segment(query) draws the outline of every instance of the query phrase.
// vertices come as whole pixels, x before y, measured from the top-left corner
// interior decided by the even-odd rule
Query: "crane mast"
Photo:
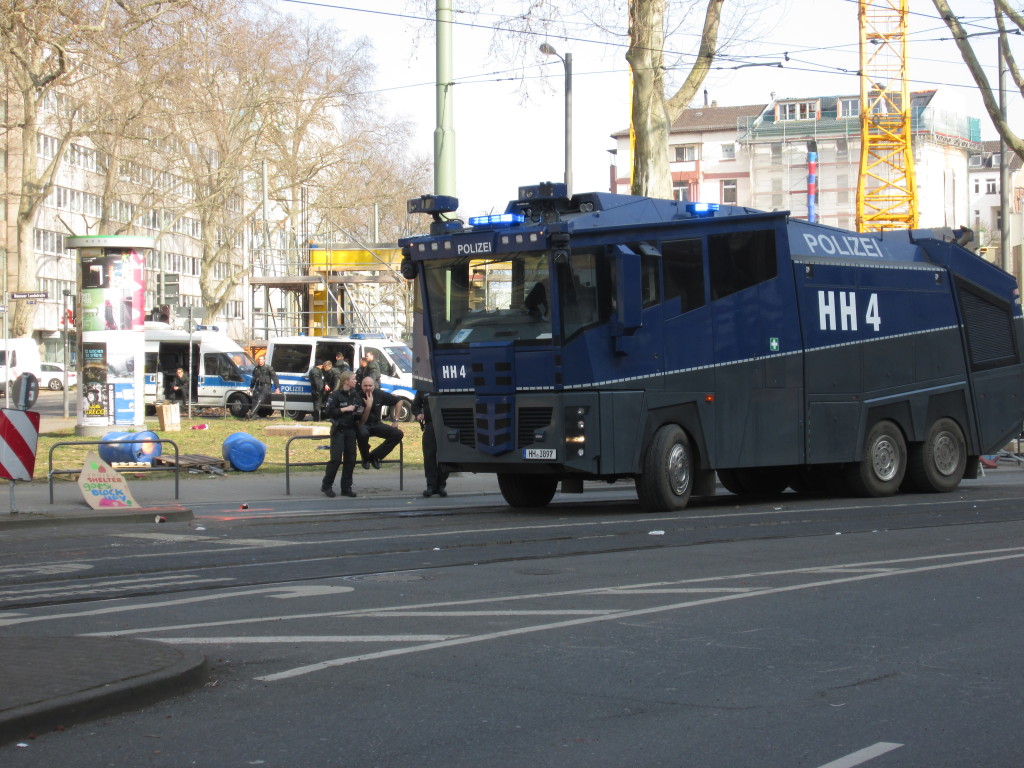
[[[861,92],[860,93],[861,149],[857,199],[857,230],[862,232],[917,228],[918,210],[911,131],[911,107],[907,77],[907,21],[909,0],[859,0]]]

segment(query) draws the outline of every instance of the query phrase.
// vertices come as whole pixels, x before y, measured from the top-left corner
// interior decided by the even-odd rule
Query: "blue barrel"
[[[236,432],[226,438],[222,446],[222,455],[236,470],[250,472],[255,470],[263,463],[266,453],[266,445],[245,432]]]
[[[142,431],[138,432],[109,432],[103,435],[101,441],[118,441],[110,444],[100,444],[99,449],[100,458],[107,463],[128,463],[133,462],[152,463],[154,458],[161,455],[162,447],[157,434],[151,431]]]

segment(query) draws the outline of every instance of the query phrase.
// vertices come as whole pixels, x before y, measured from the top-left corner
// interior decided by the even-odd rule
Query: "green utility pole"
[[[454,97],[452,77],[452,0],[436,0],[436,118],[437,122],[434,134],[434,194],[456,196],[455,158],[455,134],[453,126],[453,105]]]

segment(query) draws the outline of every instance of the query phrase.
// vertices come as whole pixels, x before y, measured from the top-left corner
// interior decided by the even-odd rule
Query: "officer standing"
[[[357,495],[352,488],[353,475],[357,454],[357,432],[363,412],[364,404],[359,392],[356,388],[354,374],[350,371],[346,371],[341,374],[341,386],[328,398],[325,413],[332,422],[330,446],[330,458],[326,466],[321,488],[322,493],[329,497],[336,497],[333,485],[340,465],[342,469],[341,488],[341,496],[353,497]]]
[[[257,358],[257,365],[253,370],[251,388],[251,393],[253,404],[247,418],[251,420],[257,416],[259,411],[270,398],[271,393],[278,393],[280,389],[279,379],[271,367],[265,363],[265,355],[260,354]]]
[[[308,372],[308,377],[311,385],[312,405],[313,421],[319,421],[328,391],[330,388],[326,381],[326,377],[330,366],[330,362],[321,360]]]
[[[427,486],[423,493],[424,497],[429,497],[435,493],[442,497],[447,497],[446,484],[449,472],[440,468],[437,462],[437,443],[436,434],[433,428],[429,406],[427,401],[429,393],[419,390],[414,398],[411,408],[413,414],[423,430],[422,439],[422,448],[424,464],[424,472]]]

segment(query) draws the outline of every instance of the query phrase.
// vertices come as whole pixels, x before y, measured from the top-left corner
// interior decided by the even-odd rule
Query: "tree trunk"
[[[708,0],[700,45],[696,59],[684,83],[670,99],[666,99],[664,78],[665,16],[665,0],[631,0],[629,6],[629,28],[630,44],[626,57],[630,65],[633,78],[633,87],[631,108],[632,168],[631,194],[665,198],[673,198],[673,185],[669,164],[669,139],[672,124],[694,97],[706,78],[715,57],[722,10],[725,0]]]

